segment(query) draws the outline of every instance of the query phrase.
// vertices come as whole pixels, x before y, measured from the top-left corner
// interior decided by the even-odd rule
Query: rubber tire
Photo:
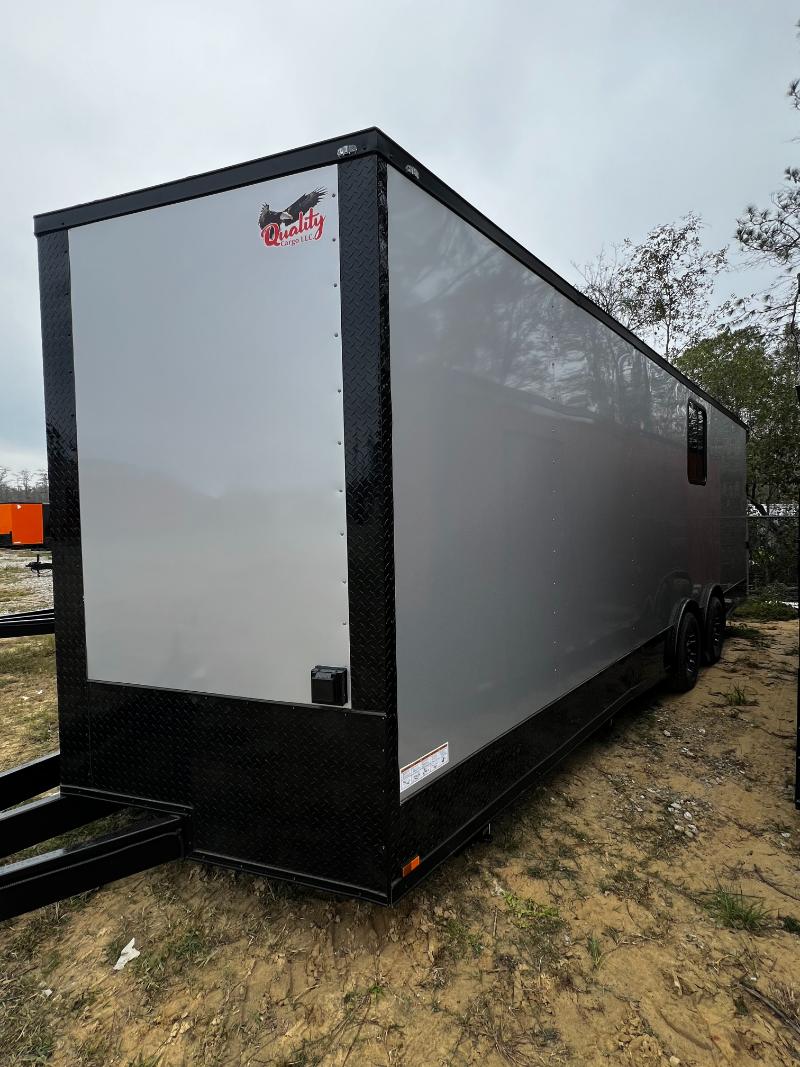
[[[698,678],[702,652],[701,629],[697,618],[692,611],[686,611],[680,623],[676,640],[675,657],[670,673],[670,685],[675,692],[686,692],[693,688]]]
[[[725,629],[726,613],[724,603],[716,596],[711,598],[707,607],[705,630],[703,645],[703,659],[706,664],[714,664],[721,659],[725,635]]]

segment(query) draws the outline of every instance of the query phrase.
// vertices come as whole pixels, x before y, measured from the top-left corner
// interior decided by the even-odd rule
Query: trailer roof
[[[377,154],[404,173],[490,239],[669,373],[693,392],[746,430],[747,426],[742,420],[680,371],[657,352],[531,253],[375,126],[366,129],[235,165],[34,216],[34,232],[37,236],[200,197],[335,163],[340,163],[369,154]]]

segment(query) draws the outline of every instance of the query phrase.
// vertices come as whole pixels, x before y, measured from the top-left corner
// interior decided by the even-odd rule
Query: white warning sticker
[[[446,742],[430,752],[400,769],[400,792],[402,793],[426,777],[438,770],[449,762],[449,743]]]

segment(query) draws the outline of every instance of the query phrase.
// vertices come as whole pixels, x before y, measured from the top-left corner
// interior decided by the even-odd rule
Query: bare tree
[[[787,339],[794,352],[796,378],[800,378],[800,323],[798,319],[798,308],[800,304],[800,167],[787,167],[784,172],[784,185],[770,195],[770,206],[765,208],[749,205],[737,222],[736,237],[753,263],[766,263],[778,269],[778,277],[762,296],[762,308],[751,312],[751,317],[758,315],[779,334]],[[800,111],[800,79],[795,79],[788,86],[787,94],[794,108]]]
[[[671,360],[711,331],[722,314],[712,304],[715,279],[727,267],[727,249],[707,250],[703,248],[701,236],[703,225],[701,216],[691,212],[677,222],[656,226],[639,245],[628,239],[614,248],[610,256],[603,250],[595,260],[578,270],[584,281],[583,292],[630,329],[639,333]]]
[[[35,479],[33,487],[35,493],[41,501],[46,502],[49,500],[49,486],[48,471],[45,469],[40,469],[35,472]]]
[[[46,469],[39,469],[33,472],[26,468],[16,472],[7,467],[0,466],[0,502],[24,501],[37,502],[49,502],[49,490],[48,473]]]
[[[602,309],[622,324],[634,329],[635,311],[630,305],[626,288],[623,267],[627,257],[626,246],[614,245],[609,252],[603,247],[595,259],[582,267],[574,263],[573,265],[583,280],[582,291]]]
[[[32,479],[31,472],[27,469],[21,469],[16,476],[17,488],[24,498],[28,498],[30,496],[32,485]]]

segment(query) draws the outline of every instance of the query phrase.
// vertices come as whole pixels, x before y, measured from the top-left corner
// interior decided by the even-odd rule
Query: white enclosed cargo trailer
[[[669,673],[679,687],[692,685],[701,659],[720,654],[726,605],[746,585],[745,428],[740,421],[494,225],[375,128],[266,159],[38,217],[58,652],[62,793],[173,812],[192,823],[189,856],[389,902],[481,829],[500,808],[635,695]]]

